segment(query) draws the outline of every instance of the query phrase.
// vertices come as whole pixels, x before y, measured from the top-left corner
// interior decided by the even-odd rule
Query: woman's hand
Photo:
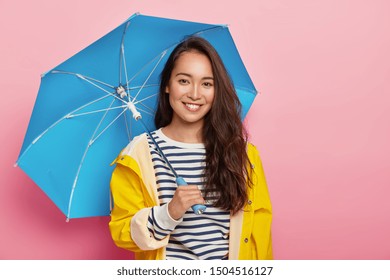
[[[190,207],[196,204],[204,204],[205,202],[202,196],[201,192],[196,185],[189,185],[187,186],[178,186],[172,199],[169,203],[168,206],[169,215],[175,220],[179,220]]]

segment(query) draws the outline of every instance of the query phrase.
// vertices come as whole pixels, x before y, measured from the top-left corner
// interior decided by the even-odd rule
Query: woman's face
[[[171,124],[177,125],[184,124],[196,124],[203,125],[204,116],[210,111],[214,98],[214,82],[212,68],[211,64],[207,56],[198,52],[192,51],[187,52],[183,52],[176,61],[166,91],[169,95],[169,101],[173,111],[173,116]]]

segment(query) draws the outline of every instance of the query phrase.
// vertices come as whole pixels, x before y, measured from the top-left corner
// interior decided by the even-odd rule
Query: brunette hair
[[[177,45],[169,57],[161,74],[159,97],[158,106],[155,116],[155,124],[157,129],[168,125],[172,120],[173,110],[169,102],[169,96],[165,91],[170,79],[175,63],[182,53],[193,51],[206,55],[211,62],[214,79],[214,100],[210,111],[206,114],[203,129],[203,139],[206,151],[205,184],[205,199],[211,199],[211,197],[216,197],[214,206],[219,207],[225,210],[230,210],[234,214],[244,207],[247,199],[247,179],[249,184],[251,183],[248,173],[248,168],[249,161],[246,150],[247,140],[247,133],[243,125],[240,117],[241,113],[241,105],[232,82],[219,55],[212,45],[205,39],[198,37],[192,36]]]

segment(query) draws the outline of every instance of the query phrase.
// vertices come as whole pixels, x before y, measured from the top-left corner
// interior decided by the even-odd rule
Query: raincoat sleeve
[[[254,229],[259,228],[263,228],[256,237],[255,243],[257,248],[257,259],[273,259],[272,240],[271,228],[272,220],[272,206],[269,192],[264,173],[263,167],[258,150],[253,145],[255,153],[254,162],[254,167],[255,173],[253,178],[253,182],[255,185],[254,191],[254,195],[259,202],[259,206],[254,212]]]
[[[139,167],[133,158],[129,156],[124,156],[117,159],[115,168],[113,172],[110,185],[114,203],[111,215],[111,219],[109,226],[114,243],[119,247],[135,252],[139,252],[147,250],[154,250],[167,245],[169,238],[158,240],[152,237],[147,228],[147,223],[150,211],[153,205],[153,201],[148,194],[145,189],[143,181],[140,176]]]
[[[177,220],[174,219],[169,215],[168,206],[169,203],[167,203],[162,206],[156,206],[151,209],[148,220],[148,229],[151,235],[157,240],[161,240],[168,236],[176,227],[178,225],[183,221],[183,216],[181,219]]]
[[[249,200],[244,212],[244,222],[242,230],[242,237],[240,247],[240,259],[255,259],[262,260],[273,259],[271,230],[272,218],[272,208],[270,196],[268,189],[260,156],[256,147],[250,144],[248,154],[251,164],[251,179],[253,184],[249,192]]]

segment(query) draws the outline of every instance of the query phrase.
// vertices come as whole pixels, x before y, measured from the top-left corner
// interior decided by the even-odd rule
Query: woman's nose
[[[199,90],[197,86],[192,86],[188,93],[188,97],[192,99],[192,100],[196,100],[200,98],[200,94]]]

